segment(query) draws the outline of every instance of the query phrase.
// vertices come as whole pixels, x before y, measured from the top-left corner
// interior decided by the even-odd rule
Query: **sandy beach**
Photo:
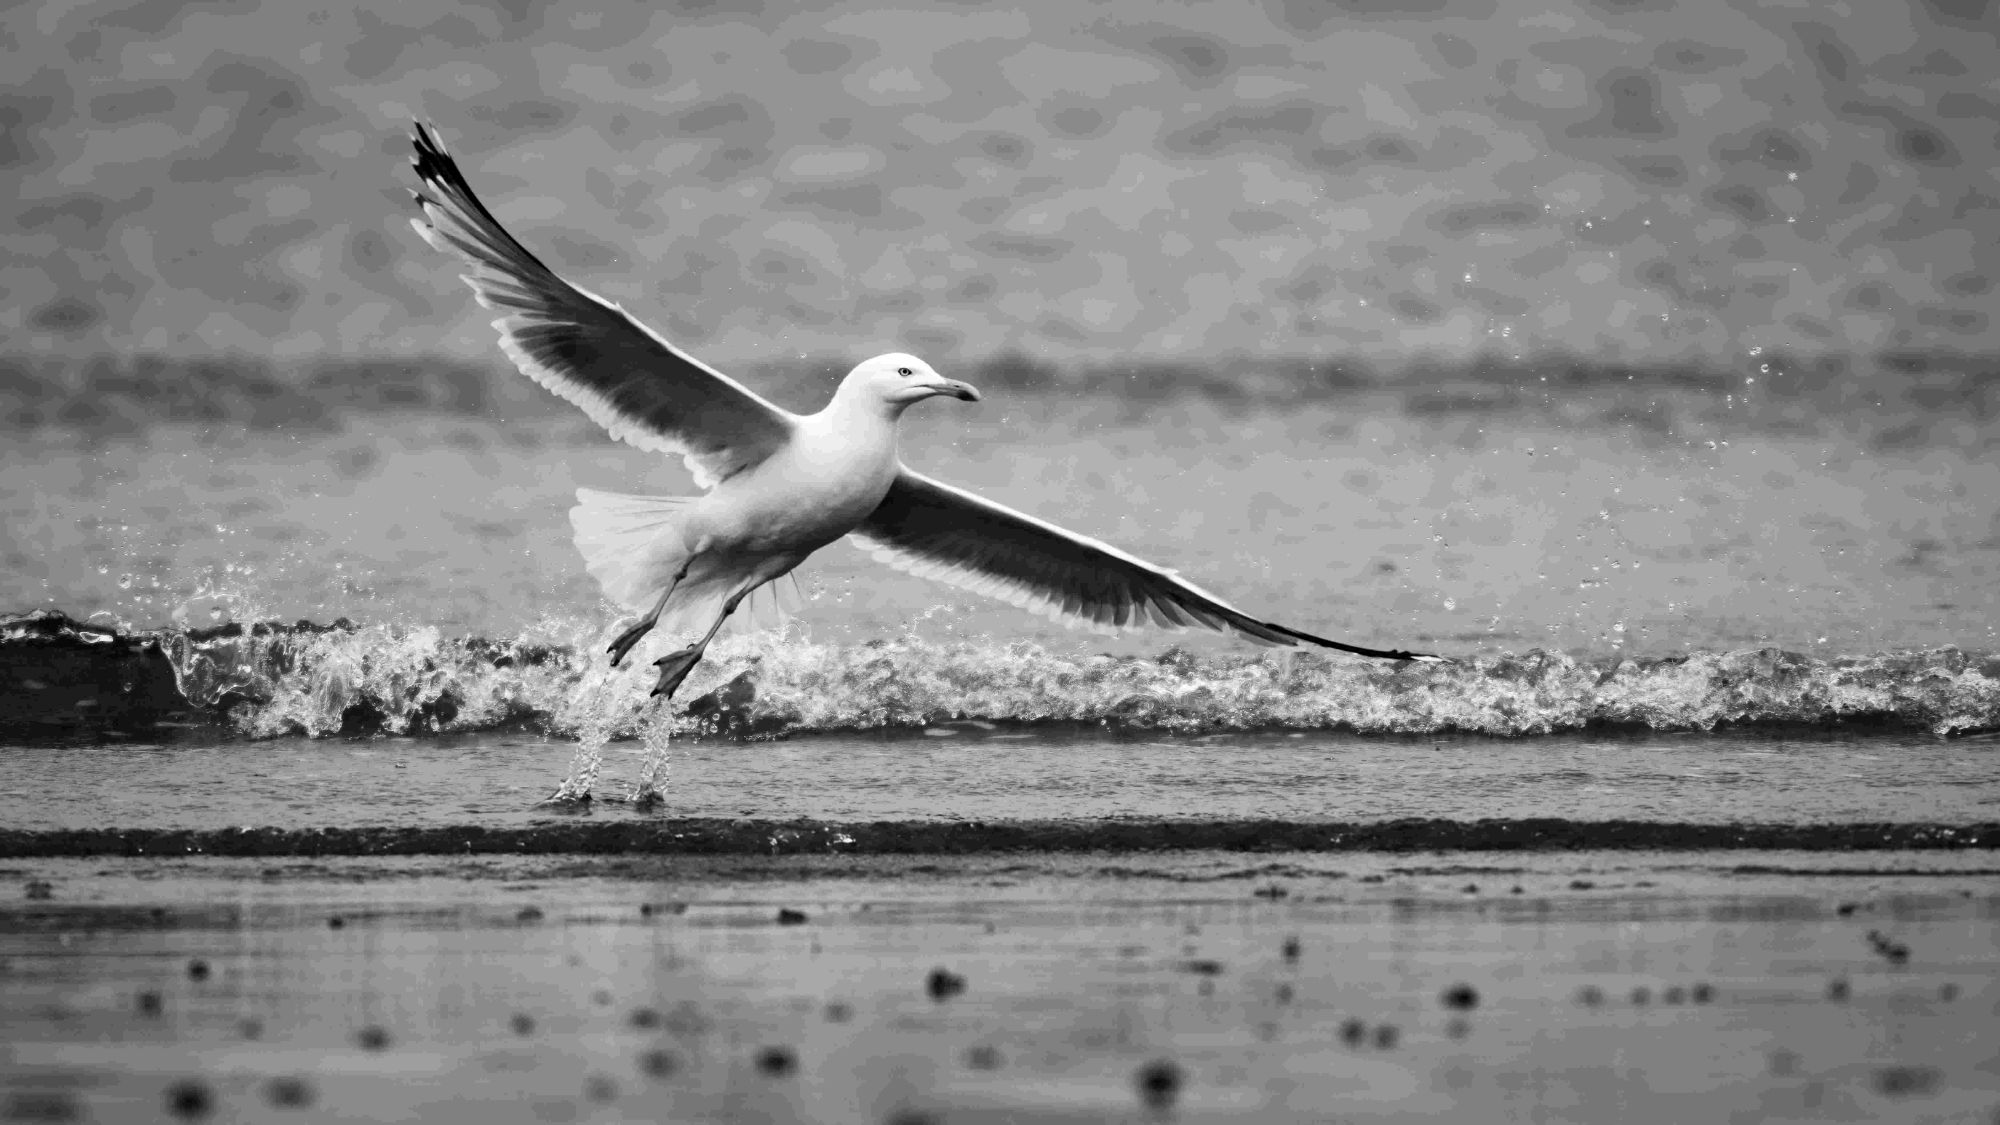
[[[1990,1040],[2000,903],[1990,851],[1826,853],[1564,852],[1013,854],[967,856],[610,856],[9,860],[0,892],[0,1110],[9,1121],[97,1120],[754,1121],[1987,1121],[2000,1102]]]

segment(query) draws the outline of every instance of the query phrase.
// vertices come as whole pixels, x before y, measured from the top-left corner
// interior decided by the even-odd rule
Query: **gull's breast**
[[[725,481],[703,499],[711,530],[737,549],[771,553],[810,552],[849,533],[878,507],[895,477],[898,466],[893,441],[883,442],[866,433],[842,433],[803,427],[792,442],[764,462]]]

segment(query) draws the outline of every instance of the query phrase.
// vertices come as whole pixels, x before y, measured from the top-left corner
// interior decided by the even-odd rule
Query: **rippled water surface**
[[[959,722],[916,734],[816,735],[776,741],[683,740],[672,743],[663,815],[819,819],[1212,818],[1330,819],[1533,817],[1787,823],[1866,821],[1982,822],[2000,819],[2000,741],[1899,735],[1843,736],[1735,732],[1502,739],[1277,735],[1129,736],[995,729]],[[170,743],[0,747],[0,824],[15,828],[411,825],[443,823],[518,823],[555,814],[537,806],[563,774],[573,743],[532,735],[485,734],[434,738],[218,740],[211,736]],[[608,746],[599,796],[622,797],[638,772],[645,745],[634,740]],[[637,816],[614,799],[592,815]]]

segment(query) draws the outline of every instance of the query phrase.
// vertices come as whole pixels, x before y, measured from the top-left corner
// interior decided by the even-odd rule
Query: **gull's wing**
[[[525,375],[580,408],[614,437],[646,450],[683,455],[698,484],[705,488],[763,460],[791,438],[797,418],[682,351],[610,302],[564,280],[515,240],[483,205],[435,135],[420,122],[414,126],[415,171],[429,193],[414,193],[424,217],[411,224],[432,247],[459,256],[475,268],[463,277],[481,305],[510,314],[492,322],[500,334],[500,348]]]
[[[1302,642],[1369,657],[1438,662],[1445,658],[1398,650],[1377,650],[1340,643],[1251,617],[1167,570],[1098,541],[1073,533],[902,467],[881,505],[851,534],[860,546],[893,567],[989,596],[1069,624],[1081,623],[1107,632],[1153,623],[1169,628],[1199,627],[1238,635],[1262,645],[1294,646]]]

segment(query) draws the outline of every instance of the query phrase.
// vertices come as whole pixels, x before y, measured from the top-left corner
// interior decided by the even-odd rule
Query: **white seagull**
[[[1352,646],[1251,616],[1166,569],[1109,546],[918,473],[898,459],[897,422],[909,405],[936,396],[978,402],[973,386],[945,378],[920,359],[897,351],[867,359],[849,371],[824,409],[806,416],[787,412],[683,351],[612,303],[561,278],[508,233],[479,199],[431,129],[414,125],[415,171],[426,190],[413,193],[424,217],[411,225],[432,247],[464,259],[473,269],[463,277],[481,305],[506,314],[493,322],[501,349],[525,375],[580,408],[614,437],[649,451],[681,455],[705,494],[695,497],[650,497],[579,489],[571,517],[576,545],[609,599],[644,616],[609,647],[613,667],[656,625],[685,636],[710,621],[701,639],[660,660],[656,694],[673,695],[744,598],[785,576],[817,550],[845,536],[890,566],[993,597],[1053,619],[1110,633],[1151,624],[1177,631],[1196,626],[1275,646],[1313,645],[1373,658],[1446,663],[1438,655]]]

